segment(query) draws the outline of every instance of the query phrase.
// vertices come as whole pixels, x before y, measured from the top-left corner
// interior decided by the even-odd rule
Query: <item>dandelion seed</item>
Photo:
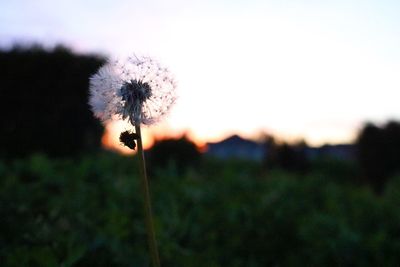
[[[128,120],[133,126],[142,124],[149,125],[156,123],[166,115],[176,100],[176,82],[168,69],[163,67],[156,61],[148,57],[134,56],[124,61],[119,61],[109,62],[99,69],[99,71],[90,78],[90,96],[89,103],[95,116],[105,123],[110,120]]]

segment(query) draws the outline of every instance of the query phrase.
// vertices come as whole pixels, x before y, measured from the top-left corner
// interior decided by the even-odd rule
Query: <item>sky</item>
[[[352,142],[365,122],[383,123],[391,119],[400,119],[400,108],[398,104],[400,97],[400,1],[391,0],[370,1],[340,0],[332,1],[294,0],[268,1],[208,0],[198,1],[170,0],[124,1],[89,0],[85,1],[21,0],[1,0],[0,5],[0,46],[7,47],[15,43],[40,43],[50,47],[62,43],[81,53],[99,53],[112,58],[128,56],[134,53],[149,55],[159,60],[173,72],[178,82],[179,99],[167,120],[158,126],[144,131],[160,135],[186,132],[199,143],[210,141],[217,141],[234,133],[254,138],[265,133],[273,134],[290,141],[304,139],[311,145]]]

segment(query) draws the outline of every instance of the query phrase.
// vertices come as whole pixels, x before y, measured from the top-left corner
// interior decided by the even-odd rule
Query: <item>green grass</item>
[[[169,168],[152,170],[150,179],[156,228],[162,266],[180,267],[271,266],[396,266],[400,260],[400,178],[392,178],[384,195],[378,198],[368,188],[349,182],[342,182],[346,173],[338,167],[333,170],[320,168],[303,177],[277,170],[265,172],[256,164],[251,162],[206,160],[198,169],[189,169],[180,175],[172,164]],[[77,159],[54,160],[38,154],[24,160],[0,163],[0,266],[149,266],[146,235],[143,220],[141,191],[139,187],[139,172],[133,159],[105,153]]]

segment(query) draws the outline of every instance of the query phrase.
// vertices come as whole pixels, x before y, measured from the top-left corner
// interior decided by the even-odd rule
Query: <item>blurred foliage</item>
[[[66,48],[59,46],[52,50],[46,50],[37,45],[32,47],[15,47],[9,51],[0,51],[0,76],[1,80],[0,97],[2,101],[0,108],[1,115],[0,140],[0,157],[6,158],[27,156],[34,152],[41,152],[54,156],[76,155],[80,152],[99,148],[102,131],[100,124],[92,115],[88,105],[88,94],[89,78],[104,61],[104,59],[96,56],[74,54]]]
[[[263,175],[261,166],[253,162],[235,161],[219,161],[205,158],[197,169],[189,168],[180,174],[173,168],[161,168],[151,177],[151,186],[156,228],[162,263],[165,267],[286,266],[398,266],[400,243],[400,175],[391,179],[384,194],[379,197],[372,193],[369,188],[341,182],[342,178],[333,179],[333,175],[350,174],[352,168],[337,164],[339,170],[334,174],[321,163],[319,169],[302,176],[277,169]],[[149,266],[137,166],[134,159],[111,154],[102,154],[71,159],[51,159],[41,154],[37,154],[25,159],[0,164],[0,266]]]
[[[199,166],[201,159],[202,155],[195,143],[194,143],[185,136],[183,136],[179,138],[169,138],[158,140],[157,139],[155,143],[147,153],[148,155],[148,160],[149,170],[155,170],[160,169],[171,168],[175,170],[180,174],[181,174],[189,168],[195,168]]]
[[[267,152],[263,160],[264,166],[268,169],[275,168],[279,168],[284,169],[291,172],[304,173],[308,172],[310,162],[306,154],[306,150],[308,147],[305,142],[301,142],[297,144],[292,145],[285,143],[280,144],[276,142],[273,137],[268,137],[265,143],[265,148]]]
[[[359,166],[356,162],[347,160],[325,157],[320,157],[310,161],[309,170],[314,174],[318,174],[338,183],[345,183],[350,184],[357,185],[361,184],[360,175],[360,170]]]
[[[357,150],[357,155],[359,164],[364,177],[373,187],[376,193],[381,194],[389,177],[400,173],[400,122],[391,121],[382,127],[379,127],[371,123],[364,126],[364,127],[360,132],[356,142]]]

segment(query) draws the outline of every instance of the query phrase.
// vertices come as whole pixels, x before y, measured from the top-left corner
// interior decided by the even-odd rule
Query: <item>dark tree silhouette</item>
[[[387,148],[387,163],[389,171],[389,173],[393,173],[398,172],[400,171],[400,123],[398,122],[390,121],[386,126],[384,130],[385,132],[385,145]]]
[[[1,101],[0,110],[1,114],[0,143],[0,157],[22,157],[34,152],[43,152],[53,156],[61,156],[74,155],[83,151],[99,147],[102,128],[92,115],[87,103],[88,95],[88,79],[105,60],[97,56],[89,56],[77,55],[65,48],[60,46],[51,51],[47,51],[37,46],[28,48],[16,47],[9,51],[0,51],[0,74],[1,82],[0,97]]]
[[[270,137],[266,141],[266,150],[264,162],[264,166],[268,169],[274,168],[278,168],[294,172],[304,173],[308,170],[309,164],[307,157],[306,152],[307,145],[303,142],[294,145],[290,145],[286,143],[278,144],[275,142],[274,138]]]
[[[368,183],[370,183],[376,193],[379,194],[383,193],[385,183],[389,177],[400,171],[400,124],[397,122],[390,122],[382,128],[380,128],[372,124],[367,124],[362,130],[359,135],[356,143],[357,151],[357,158],[364,177]]]
[[[176,170],[180,173],[191,167],[196,167],[200,163],[201,157],[201,153],[198,149],[196,145],[186,137],[182,137],[178,139],[168,139],[158,140],[153,146],[149,152],[149,163],[152,168],[164,168],[171,164],[176,167]]]

